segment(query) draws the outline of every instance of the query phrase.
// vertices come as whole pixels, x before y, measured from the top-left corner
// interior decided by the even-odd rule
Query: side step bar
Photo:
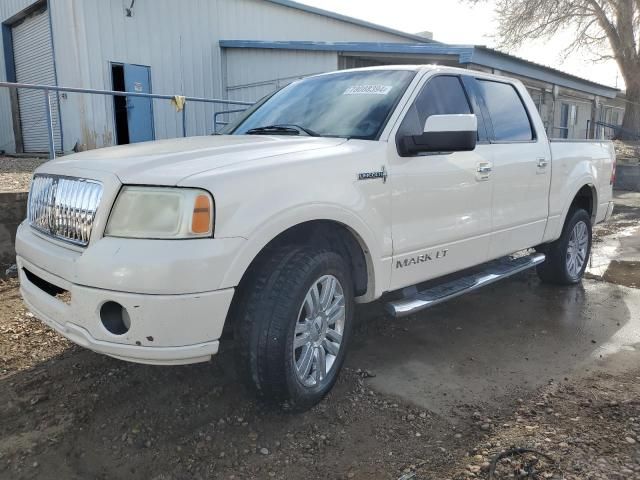
[[[472,291],[541,264],[545,261],[545,255],[541,253],[514,258],[506,257],[489,262],[482,266],[481,270],[465,277],[460,278],[417,292],[399,300],[387,303],[386,308],[391,315],[397,318],[404,317]]]

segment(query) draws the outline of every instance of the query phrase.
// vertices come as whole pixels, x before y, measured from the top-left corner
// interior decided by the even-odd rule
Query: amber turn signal
[[[202,194],[196,197],[194,204],[191,229],[193,234],[206,234],[211,230],[212,220],[212,206],[210,196]]]

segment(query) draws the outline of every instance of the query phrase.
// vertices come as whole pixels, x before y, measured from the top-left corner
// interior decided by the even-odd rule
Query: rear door
[[[439,74],[428,79],[407,111],[395,137],[421,134],[427,118],[432,115],[474,113],[478,116],[479,142],[475,150],[470,152],[440,153],[401,157],[394,141],[389,144],[389,177],[392,188],[392,208],[393,260],[391,290],[411,285],[484,262],[487,257],[491,232],[491,213],[492,183],[487,175],[478,170],[490,168],[490,146],[486,141],[482,118],[477,104],[464,86],[465,79],[457,75]]]
[[[492,211],[493,232],[488,255],[491,260],[541,243],[544,233],[548,216],[548,199],[551,176],[551,159],[550,148],[539,117],[535,116],[535,106],[523,86],[501,81],[479,78],[474,82],[487,122],[492,166],[491,179],[493,186]]]

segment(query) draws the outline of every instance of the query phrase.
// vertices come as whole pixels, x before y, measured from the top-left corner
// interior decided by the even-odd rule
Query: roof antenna
[[[132,0],[129,8],[125,8],[126,16],[130,18],[131,17],[133,16],[133,10],[135,3],[136,0]]]

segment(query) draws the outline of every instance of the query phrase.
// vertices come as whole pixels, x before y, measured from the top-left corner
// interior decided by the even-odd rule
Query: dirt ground
[[[220,354],[211,363],[181,367],[153,367],[124,363],[74,346],[36,320],[22,305],[15,279],[0,282],[0,478],[195,479],[375,479],[432,480],[490,478],[491,460],[501,452],[515,447],[535,450],[498,460],[494,478],[640,479],[640,290],[640,270],[634,266],[640,251],[640,194],[623,193],[613,222],[597,228],[593,262],[583,286],[559,289],[540,284],[533,271],[401,321],[385,318],[381,303],[359,307],[352,353],[334,391],[319,406],[304,414],[285,414],[256,403],[235,376],[233,341],[224,341]],[[514,477],[514,469],[539,472],[539,477]]]
[[[46,161],[44,159],[26,158],[17,158],[0,156],[0,192],[19,192],[28,191],[33,171],[40,165]]]

